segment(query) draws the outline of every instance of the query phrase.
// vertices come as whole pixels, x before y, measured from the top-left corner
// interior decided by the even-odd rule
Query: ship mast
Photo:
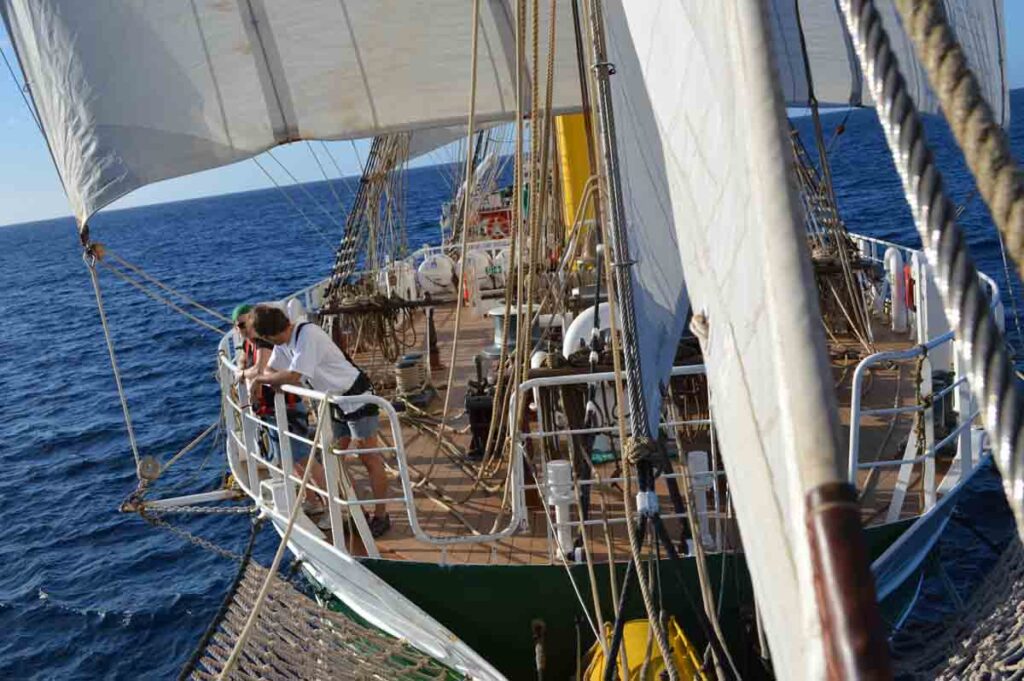
[[[594,105],[597,115],[601,168],[597,172],[602,189],[601,211],[607,222],[597,233],[607,236],[611,251],[606,267],[611,266],[614,288],[609,286],[609,301],[614,301],[611,312],[613,358],[618,372],[621,355],[629,410],[629,439],[623,438],[623,458],[635,463],[639,491],[636,496],[637,519],[634,527],[627,516],[627,528],[632,555],[623,584],[623,602],[628,591],[630,575],[634,574],[642,595],[650,624],[670,678],[674,680],[678,677],[659,612],[654,606],[650,587],[639,564],[641,548],[648,529],[659,537],[671,557],[678,557],[658,512],[658,498],[654,490],[654,469],[650,460],[656,453],[656,433],[652,433],[644,395],[631,273],[633,265],[625,232],[626,223],[615,127],[610,78],[615,72],[614,65],[607,60],[602,0],[590,0],[590,30],[594,61],[592,67],[597,91]],[[605,681],[614,677],[625,624],[625,609],[620,606],[605,667]],[[708,635],[715,661],[721,675],[719,663],[723,656],[714,636]],[[620,434],[625,435],[623,420],[623,403],[619,398]],[[710,632],[710,624],[702,619],[703,611],[695,610],[705,632]],[[629,509],[629,483],[624,488],[624,504]],[[616,316],[620,323],[621,341],[615,338]]]

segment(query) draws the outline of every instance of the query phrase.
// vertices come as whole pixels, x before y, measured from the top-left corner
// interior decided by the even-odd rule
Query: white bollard
[[[712,486],[712,479],[706,474],[710,472],[708,452],[698,450],[687,453],[689,473],[691,478],[691,485],[695,499],[697,518],[700,530],[700,542],[706,547],[711,547],[714,541],[710,530],[710,525],[707,515],[707,492]]]

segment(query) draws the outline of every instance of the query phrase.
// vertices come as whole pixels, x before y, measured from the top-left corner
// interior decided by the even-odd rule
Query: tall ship
[[[242,616],[221,622],[192,678],[360,678],[358,655],[386,660],[395,678],[672,678],[883,679],[914,668],[923,650],[892,647],[937,566],[932,550],[980,468],[998,468],[1017,519],[1021,511],[1021,405],[1003,333],[1001,289],[974,267],[924,136],[921,113],[945,112],[1016,264],[1024,193],[1003,148],[1009,116],[1002,3],[970,0],[717,0],[713,2],[550,0],[76,2],[72,0],[0,0],[32,107],[72,206],[101,315],[140,484],[122,509],[151,519],[186,510],[250,510],[281,536],[276,559],[234,601]],[[88,223],[97,211],[141,186],[254,157],[283,144],[372,138],[330,272],[309,273],[318,282],[268,306],[280,312],[284,341],[260,332],[264,312],[211,310],[194,298],[171,302],[173,290],[105,248]],[[112,262],[134,269],[163,302],[224,334],[212,350],[230,478],[222,488],[169,497],[158,480],[169,465],[138,449],[103,305],[102,271]],[[838,206],[820,108],[876,106],[925,248],[915,250],[848,231]],[[316,667],[317,648],[275,628],[274,580],[287,553],[322,600],[365,628],[439,663],[435,677],[382,643],[353,654],[352,668]],[[246,354],[258,335],[281,348],[304,332],[328,339],[373,389],[320,389],[308,379],[267,390]],[[407,164],[441,149],[450,154],[450,192],[431,244],[409,244]],[[991,670],[1013,655],[1002,650],[959,667]],[[805,109],[813,130],[801,137],[786,107]],[[373,435],[348,430],[352,413],[369,414]],[[346,626],[333,621],[310,635],[329,637]]]

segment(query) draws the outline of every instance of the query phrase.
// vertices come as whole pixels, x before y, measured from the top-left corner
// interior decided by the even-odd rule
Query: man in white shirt
[[[282,309],[269,305],[258,305],[253,309],[250,323],[258,336],[274,344],[267,370],[256,378],[256,382],[273,386],[288,384],[305,386],[318,391],[346,395],[372,394],[372,385],[365,373],[355,366],[322,329],[312,323],[292,324]],[[372,449],[378,446],[377,433],[379,425],[378,407],[373,404],[365,404],[343,410],[332,403],[330,412],[336,428],[335,434],[340,436],[334,446],[345,450],[352,444],[359,449]],[[388,481],[381,452],[358,455],[368,473],[374,498],[383,500],[388,494]],[[378,503],[369,524],[374,538],[382,535],[391,527],[384,503]],[[323,466],[313,459],[311,476],[320,489],[326,489]],[[301,463],[296,463],[296,472],[301,475],[304,470]],[[308,501],[320,501],[314,493]]]

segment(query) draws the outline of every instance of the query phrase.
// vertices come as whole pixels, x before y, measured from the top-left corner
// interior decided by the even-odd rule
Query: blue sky
[[[4,65],[0,62],[0,225],[12,224],[69,215],[69,208],[42,138],[29,115],[18,91]],[[112,209],[269,187],[271,183],[251,160],[233,165],[159,183],[141,189],[115,203]],[[1008,72],[1011,88],[1024,87],[1024,40],[1018,38],[1024,31],[1024,0],[1005,0]],[[274,152],[294,175],[303,181],[322,180],[322,174],[303,144],[295,144]],[[359,141],[354,150],[351,143],[330,143],[331,150],[345,174],[357,174],[359,166],[356,155],[365,158],[368,142]],[[14,58],[8,37],[0,26],[0,47],[9,59]],[[277,169],[278,180],[283,184],[291,181]],[[272,163],[264,165],[274,172]],[[327,165],[333,177],[333,166]]]

